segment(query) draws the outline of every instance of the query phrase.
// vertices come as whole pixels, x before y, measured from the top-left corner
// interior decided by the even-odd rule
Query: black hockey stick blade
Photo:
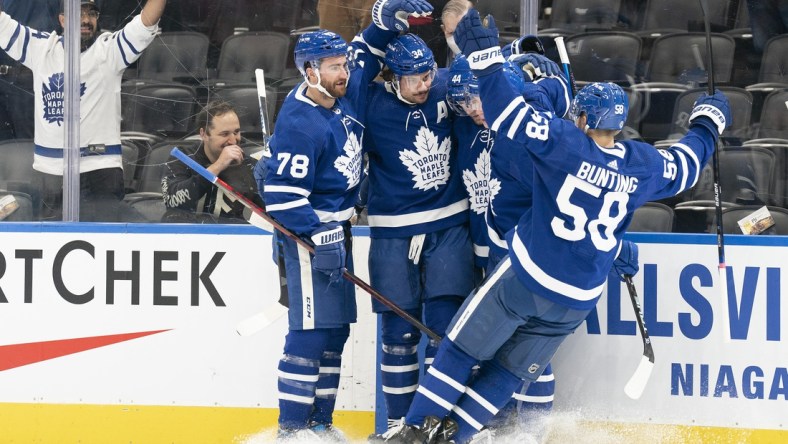
[[[625,275],[625,280],[636,317],[638,326],[643,340],[644,349],[642,358],[635,372],[625,386],[624,390],[626,395],[632,399],[639,399],[641,396],[653,371],[655,360],[653,349],[646,327],[642,310],[636,290],[632,281],[632,275]]]
[[[248,220],[250,224],[259,227],[270,226],[313,254],[314,250],[313,246],[294,234],[267,213],[260,207],[240,193],[228,184],[199,164],[176,147],[172,149],[171,154],[227,194],[241,203],[253,213]],[[440,341],[441,337],[407,312],[402,309],[389,299],[381,294],[370,285],[345,269],[343,277],[362,289],[375,299],[434,340]],[[263,228],[267,231],[274,231]]]

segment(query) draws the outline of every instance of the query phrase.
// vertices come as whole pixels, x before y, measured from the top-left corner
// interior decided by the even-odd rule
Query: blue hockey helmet
[[[397,76],[404,76],[421,74],[435,69],[435,61],[432,52],[423,40],[417,36],[412,34],[404,34],[394,39],[387,45],[384,62],[393,73]]]
[[[573,119],[577,119],[584,112],[587,116],[587,128],[593,129],[619,130],[623,128],[628,112],[628,97],[621,87],[613,83],[598,82],[587,85],[579,91],[572,102],[570,113]]]
[[[325,58],[346,55],[348,51],[348,44],[337,34],[333,32],[325,30],[319,30],[302,34],[297,40],[294,51],[294,58],[296,66],[302,75],[306,76],[305,67],[306,63],[318,62]]]
[[[447,86],[447,101],[450,107],[457,115],[464,116],[468,115],[465,108],[472,106],[474,97],[479,97],[479,86],[477,77],[472,72],[469,64],[466,58],[462,54],[458,54],[452,63],[449,70],[449,78]]]

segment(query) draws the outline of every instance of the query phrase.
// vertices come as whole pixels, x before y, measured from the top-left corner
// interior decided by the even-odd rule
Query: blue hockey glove
[[[315,246],[314,257],[312,267],[316,270],[330,276],[330,281],[333,283],[340,280],[345,269],[346,253],[344,243],[344,228],[338,223],[326,223],[311,233],[311,239]]]
[[[617,275],[623,282],[625,274],[626,275],[634,276],[639,271],[638,248],[637,244],[623,239],[621,249],[617,258],[616,258],[610,271],[610,275]]]
[[[477,10],[471,8],[460,21],[455,29],[454,38],[456,43],[468,60],[472,70],[476,71],[477,76],[486,74],[477,72],[496,64],[500,64],[504,61],[498,42],[498,31],[493,17],[489,15],[482,21]]]
[[[432,5],[426,0],[377,0],[373,6],[372,11],[372,22],[379,28],[386,31],[397,31],[401,32],[409,29],[408,16],[411,15],[418,17],[429,15],[433,9]]]
[[[562,76],[561,68],[554,62],[545,56],[535,53],[528,53],[530,54],[514,55],[508,59],[510,62],[518,67],[524,73],[530,76],[530,80],[534,80],[546,77],[558,77]]]
[[[732,124],[732,120],[729,101],[725,95],[720,91],[716,90],[714,95],[709,96],[708,94],[704,93],[699,96],[695,103],[689,119],[690,125],[697,123],[707,128],[712,132],[721,135],[725,128]]]

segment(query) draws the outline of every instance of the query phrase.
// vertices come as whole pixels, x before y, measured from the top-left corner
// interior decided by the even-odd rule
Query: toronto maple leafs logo
[[[475,163],[474,167],[474,171],[468,170],[463,170],[463,181],[470,199],[470,204],[471,210],[478,214],[483,214],[486,210],[489,203],[500,190],[500,181],[495,178],[490,178],[491,165],[490,162],[490,151],[486,149],[482,150]]]
[[[359,184],[362,160],[361,149],[361,144],[355,133],[350,132],[343,148],[344,154],[336,159],[334,163],[334,167],[347,178],[348,184],[348,190]]]
[[[61,126],[63,122],[64,96],[64,73],[55,73],[48,79],[48,83],[42,85],[43,117],[50,123],[57,123],[58,126]],[[84,95],[87,86],[84,82],[80,84],[80,97]]]
[[[399,158],[412,174],[415,184],[413,188],[424,190],[432,188],[436,190],[442,185],[446,184],[450,176],[449,162],[451,143],[451,139],[447,136],[440,144],[437,136],[425,127],[421,127],[414,142],[415,151],[405,149],[399,152]]]

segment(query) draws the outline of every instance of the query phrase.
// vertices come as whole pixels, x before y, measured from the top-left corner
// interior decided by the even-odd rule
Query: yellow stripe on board
[[[194,444],[254,444],[272,442],[276,435],[278,409],[264,408],[187,407],[175,406],[98,405],[0,403],[0,443],[41,444],[64,444],[69,443],[92,444],[169,444],[173,443]],[[335,413],[335,424],[351,440],[364,442],[374,427],[374,412],[357,412],[341,411]]]
[[[608,422],[600,422],[562,418],[551,418],[546,444],[595,444],[599,443],[612,444],[689,444],[783,444],[788,443],[788,430],[741,429],[735,428],[668,425],[660,424],[627,424]]]

